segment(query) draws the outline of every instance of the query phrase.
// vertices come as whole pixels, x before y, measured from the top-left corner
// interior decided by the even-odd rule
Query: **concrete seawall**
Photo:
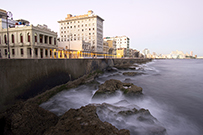
[[[67,82],[78,78],[93,71],[98,70],[103,70],[108,66],[112,66],[116,63],[124,62],[137,63],[147,61],[150,59],[92,59],[0,59],[0,112],[6,108],[14,103],[19,100],[27,99],[45,91],[53,87]]]

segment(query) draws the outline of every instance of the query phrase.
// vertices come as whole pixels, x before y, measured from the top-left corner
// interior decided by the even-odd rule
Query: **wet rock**
[[[121,81],[113,79],[112,79],[105,81],[105,83],[100,85],[98,90],[97,90],[93,96],[93,99],[98,98],[109,98],[107,97],[112,96],[116,94],[116,90],[120,90],[124,92],[123,93],[127,96],[134,96],[141,95],[142,93],[142,88],[140,87],[138,87],[132,83],[122,83]]]
[[[106,71],[111,72],[117,72],[118,70],[116,68],[112,67],[108,67],[107,66]]]
[[[136,70],[136,67],[134,66],[129,66],[129,69],[134,70]]]
[[[123,87],[122,82],[118,80],[112,79],[105,81],[105,83],[100,85],[99,88],[94,95],[93,98],[97,98],[102,96],[102,98],[106,95],[114,95],[116,90],[124,88]]]
[[[93,135],[95,134],[100,135],[128,135],[130,134],[129,130],[124,130],[126,129],[119,130],[107,122],[103,122],[99,119],[97,114],[96,111],[96,106],[92,105],[88,105],[84,107],[82,107],[79,109],[71,109],[63,115],[60,119],[57,124],[44,134],[45,135],[55,135],[70,134],[70,135],[74,134]]]
[[[142,88],[135,85],[132,85],[126,89],[122,89],[123,92],[124,90],[124,94],[128,96],[137,96],[142,94]]]
[[[100,105],[98,105],[97,109],[97,113],[99,117],[102,121],[105,121],[113,123],[118,128],[124,128],[130,130],[131,135],[132,134],[136,134],[141,135],[139,134],[154,135],[165,135],[166,133],[166,129],[160,125],[160,124],[156,118],[152,116],[148,109],[138,109],[134,108],[130,109],[124,105],[125,106],[120,106],[116,105],[116,106],[110,104],[104,103]],[[133,125],[132,123],[133,121]]]
[[[141,75],[145,73],[135,72],[124,72],[123,75],[130,76]]]
[[[20,135],[28,134],[31,135],[40,135],[42,134],[48,129],[56,124],[58,120],[58,117],[54,114],[42,108],[35,104],[23,103],[21,102],[9,109],[1,115],[1,121],[4,121],[2,126],[2,122],[1,125],[3,130],[1,134],[5,134],[6,135],[8,134],[13,135],[11,134]]]

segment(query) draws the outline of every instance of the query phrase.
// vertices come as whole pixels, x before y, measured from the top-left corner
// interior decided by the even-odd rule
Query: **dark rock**
[[[124,72],[123,75],[131,76],[140,75],[144,74],[145,73],[135,72]]]
[[[1,115],[1,121],[4,121],[3,126],[3,130],[1,134],[5,134],[6,135],[8,134],[13,135],[11,134],[20,135],[28,134],[31,135],[40,135],[42,134],[48,129],[56,124],[58,120],[58,117],[54,114],[41,108],[37,105],[36,104],[22,103],[23,102],[16,104],[16,105],[9,109]]]
[[[116,94],[116,90],[120,90],[123,91],[126,96],[130,96],[141,95],[142,93],[142,88],[140,87],[138,87],[132,83],[122,83],[121,81],[113,79],[112,79],[105,81],[105,83],[100,85],[98,90],[97,90],[93,96],[93,100],[95,98],[108,98],[108,97]]]
[[[111,72],[117,72],[118,70],[116,68],[112,67],[108,67],[107,66],[106,71]]]
[[[111,79],[106,81],[105,82],[105,83],[100,85],[99,88],[94,95],[93,98],[97,98],[102,96],[103,95],[104,97],[105,93],[107,95],[114,95],[116,90],[124,88],[123,87],[122,82],[118,80]]]
[[[129,130],[124,130],[126,129],[119,130],[113,126],[109,123],[105,122],[103,122],[99,119],[97,114],[96,113],[96,106],[90,105],[86,105],[88,106],[82,107],[79,109],[71,109],[63,115],[60,119],[57,124],[44,134],[45,135],[55,135],[70,134],[70,135],[74,134],[81,135],[79,134],[88,135],[96,135],[94,134],[101,135],[128,135],[130,134]]]

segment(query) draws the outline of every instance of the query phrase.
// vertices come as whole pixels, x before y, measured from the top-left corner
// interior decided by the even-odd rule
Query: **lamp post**
[[[13,17],[12,19],[13,14],[9,11],[8,10],[6,17],[7,31],[7,37],[8,51],[8,57],[10,60],[10,52],[9,41],[9,37],[8,24],[8,19],[10,16],[12,21]]]

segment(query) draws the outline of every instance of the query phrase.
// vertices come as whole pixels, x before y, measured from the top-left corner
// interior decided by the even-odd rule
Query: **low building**
[[[29,21],[23,20],[25,19],[16,20],[8,19],[8,32],[9,34],[7,36],[7,28],[6,17],[3,13],[7,11],[1,10],[0,11],[0,40],[0,57],[3,58],[8,58],[10,51],[10,58],[52,58],[56,57],[56,53],[53,53],[56,51],[57,45],[57,33],[53,31],[52,31],[45,25],[40,25],[34,26],[29,24]],[[10,47],[8,52],[8,46]]]
[[[117,48],[116,55],[117,53],[117,58],[121,58],[126,57],[127,51],[127,49],[125,48]]]

